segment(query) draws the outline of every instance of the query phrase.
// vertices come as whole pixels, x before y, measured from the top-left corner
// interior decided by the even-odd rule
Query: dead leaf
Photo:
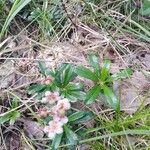
[[[42,138],[44,135],[43,129],[38,122],[33,121],[25,119],[19,119],[20,121],[24,123],[24,129],[27,133],[30,138],[33,138],[34,137],[38,139],[38,138]]]
[[[139,61],[139,62],[145,70],[150,70],[150,53],[149,53],[145,51],[142,51],[138,53],[137,56],[136,56]]]
[[[13,62],[11,61],[7,61],[2,65],[0,65],[0,89],[6,88],[9,87],[9,86],[12,82],[14,78],[14,74],[12,73],[14,73],[14,69]]]
[[[146,105],[150,104],[150,96],[148,92],[150,92],[150,83],[148,79],[144,76],[142,72],[135,71],[130,79],[127,79],[125,80],[120,84],[118,89],[120,90],[121,100],[121,110],[122,110],[130,114],[132,114],[136,112],[138,108],[142,105],[146,106]]]

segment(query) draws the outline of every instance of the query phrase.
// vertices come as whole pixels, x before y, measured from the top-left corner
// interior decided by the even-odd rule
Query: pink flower
[[[51,110],[51,114],[54,118],[56,116],[60,117],[64,117],[65,115],[65,109],[63,109],[56,106],[58,105],[55,105]]]
[[[49,126],[47,126],[44,128],[44,132],[47,133],[49,138],[52,139],[57,135],[55,134],[59,134],[63,133],[63,129],[61,123],[59,122],[54,121],[50,121],[49,124]]]
[[[43,97],[41,101],[41,103],[47,103],[48,101],[49,100],[45,97]]]
[[[61,125],[63,125],[67,123],[68,121],[68,117],[64,116],[62,117],[58,116],[54,116],[53,120],[54,118],[54,121],[61,123]]]
[[[60,122],[62,125],[67,123],[68,122],[68,118],[65,116],[66,110],[68,110],[70,108],[70,104],[68,100],[69,99],[64,99],[59,101],[58,100],[57,105],[54,106],[51,110],[51,114],[53,117],[53,118],[56,122]]]
[[[51,84],[54,79],[51,77],[47,77],[44,81],[43,79],[43,84],[49,85],[50,84]]]
[[[38,112],[40,117],[47,117],[49,113],[47,109],[48,108],[40,108]]]
[[[58,100],[57,106],[59,109],[68,110],[69,110],[71,106],[69,100],[66,98],[63,99],[59,101]]]
[[[53,92],[47,91],[45,92],[45,96],[46,97],[42,98],[41,102],[46,103],[48,102],[50,104],[54,104],[55,102],[60,100],[61,99],[59,95],[59,92]]]

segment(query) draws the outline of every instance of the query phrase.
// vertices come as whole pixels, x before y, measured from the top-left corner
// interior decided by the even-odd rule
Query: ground
[[[87,1],[51,1],[53,2],[46,1],[30,2],[26,1],[25,8],[18,4],[18,8],[21,8],[11,20],[10,17],[14,13],[9,10],[16,4],[11,1],[0,2],[1,7],[0,10],[0,27],[1,31],[0,38],[0,118],[0,150],[11,149],[9,150],[34,149],[41,150],[50,149],[51,144],[44,133],[41,125],[33,113],[37,113],[40,104],[33,95],[28,94],[28,88],[35,83],[40,83],[43,77],[39,69],[38,62],[45,62],[45,66],[50,69],[56,68],[63,63],[70,63],[76,66],[81,64],[87,68],[91,68],[87,60],[89,53],[96,53],[99,58],[99,64],[103,67],[104,60],[108,58],[111,62],[111,68],[110,73],[114,74],[126,68],[132,68],[133,74],[128,78],[113,82],[112,88],[114,92],[120,99],[121,115],[119,122],[119,126],[115,127],[116,120],[113,109],[105,103],[104,99],[100,96],[92,105],[87,106],[82,102],[77,102],[73,104],[74,109],[91,111],[96,115],[93,119],[81,125],[80,128],[84,127],[88,129],[85,137],[81,136],[81,141],[76,145],[76,149],[84,150],[90,149],[94,150],[103,149],[134,149],[150,149],[150,109],[149,107],[150,101],[150,24],[149,19],[150,15],[150,11],[147,13],[150,6],[149,0],[139,1],[123,1],[119,0],[113,1],[93,1],[95,0]],[[79,77],[74,81],[84,83],[85,92],[94,84],[90,81]],[[9,112],[14,112],[15,109],[16,117],[14,123],[9,122],[10,119]],[[62,143],[59,149],[66,149],[66,143]],[[12,102],[14,99],[18,100],[16,108]],[[79,132],[77,128],[75,132]]]

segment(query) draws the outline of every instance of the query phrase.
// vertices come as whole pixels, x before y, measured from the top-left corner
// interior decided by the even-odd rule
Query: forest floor
[[[124,150],[150,150],[150,56],[150,1],[146,0],[142,2],[137,1],[107,0],[69,1],[65,2],[60,0],[48,2],[48,0],[35,2],[34,0],[28,3],[14,16],[12,15],[16,8],[10,9],[16,4],[12,1],[6,0],[0,3],[0,28],[1,32],[0,43],[0,136],[0,150],[40,150],[51,149],[51,143],[45,135],[40,123],[35,117],[41,105],[34,96],[28,93],[28,88],[36,83],[40,83],[43,77],[39,69],[39,62],[44,62],[47,68],[52,69],[59,67],[61,64],[66,63],[77,65],[81,65],[90,68],[87,58],[90,53],[96,53],[99,58],[99,63],[101,67],[105,59],[109,59],[111,62],[110,74],[114,74],[126,68],[132,68],[133,74],[128,78],[113,82],[112,88],[116,95],[119,93],[120,107],[121,116],[119,120],[119,125],[115,129],[116,118],[114,114],[114,110],[106,104],[104,99],[100,97],[89,107],[80,101],[73,104],[75,109],[92,111],[94,114],[94,118],[86,123],[80,125],[76,132],[83,127],[88,129],[84,136],[78,137],[81,141],[73,148],[81,150],[101,150],[105,149]],[[90,81],[78,77],[76,82],[84,83],[85,92],[94,84]],[[67,144],[62,142],[58,149],[74,149],[67,146]],[[7,27],[7,20],[9,25]]]

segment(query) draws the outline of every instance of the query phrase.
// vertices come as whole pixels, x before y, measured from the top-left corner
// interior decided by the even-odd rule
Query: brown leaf
[[[149,53],[145,51],[142,51],[138,53],[137,58],[139,61],[139,65],[140,63],[145,70],[150,70],[150,53]]]
[[[122,110],[130,114],[132,114],[136,112],[138,108],[142,105],[145,106],[149,104],[150,104],[150,94],[149,96],[150,88],[150,83],[146,77],[140,72],[136,71],[134,73],[130,79],[128,79],[124,80],[120,85],[119,83],[119,87],[121,98],[121,110]],[[118,81],[117,83],[114,84],[118,84]]]
[[[33,121],[25,119],[21,119],[20,122],[21,120],[24,124],[24,129],[27,133],[29,137],[34,138],[32,137],[38,138],[42,138],[44,135],[43,129],[38,122]]]

